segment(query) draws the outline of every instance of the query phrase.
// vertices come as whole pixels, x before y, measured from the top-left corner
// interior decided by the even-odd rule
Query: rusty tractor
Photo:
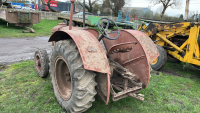
[[[138,93],[143,89],[147,87],[149,82],[150,76],[150,65],[154,59],[158,57],[159,54],[152,40],[148,36],[141,32],[136,30],[127,30],[119,29],[115,22],[107,18],[101,18],[98,23],[98,28],[101,34],[96,30],[90,28],[86,28],[72,27],[72,11],[75,0],[71,0],[71,8],[70,21],[69,26],[62,22],[58,26],[54,27],[52,31],[52,35],[49,40],[49,42],[52,42],[53,47],[49,59],[46,51],[39,49],[35,52],[35,67],[37,74],[41,77],[46,77],[49,72],[54,93],[58,103],[65,110],[70,113],[73,112],[83,112],[90,108],[95,100],[96,93],[107,105],[109,103],[110,95],[112,95],[112,100],[115,101],[129,96],[144,101],[144,95]],[[111,22],[115,25],[117,29],[112,31],[108,31],[109,23]],[[103,28],[102,21],[107,21],[107,24],[105,28]],[[106,51],[104,47],[101,45],[100,40],[104,43]]]

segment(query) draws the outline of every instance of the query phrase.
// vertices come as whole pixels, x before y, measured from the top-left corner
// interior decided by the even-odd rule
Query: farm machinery
[[[199,31],[200,27],[199,28],[199,23],[198,21],[196,22],[190,22],[162,23],[151,23],[147,26],[143,23],[138,30],[143,30],[143,34],[144,33],[152,39],[156,45],[160,55],[159,57],[155,59],[151,65],[152,69],[157,70],[161,69],[165,64],[167,60],[167,59],[172,62],[176,63],[181,62],[185,62],[191,64],[192,67],[198,70],[200,70],[200,53],[199,49],[200,41]]]
[[[62,22],[57,26],[53,28],[51,37],[49,38],[49,42],[52,42],[53,49],[48,58],[47,51],[39,49],[36,51],[34,56],[35,68],[38,75],[43,78],[50,74],[51,81],[54,93],[58,103],[62,108],[68,112],[83,112],[90,108],[95,100],[96,93],[107,105],[109,103],[110,95],[112,95],[112,100],[115,101],[129,96],[144,101],[144,95],[138,93],[143,89],[147,87],[149,82],[150,76],[150,65],[154,59],[158,57],[159,54],[154,43],[148,36],[141,32],[136,30],[120,30],[115,22],[107,18],[101,18],[98,23],[98,28],[101,34],[96,30],[90,28],[86,28],[72,27],[72,11],[75,0],[71,0],[71,10],[69,26]],[[109,24],[111,21],[117,29],[112,31],[108,31]],[[104,28],[101,21],[107,21],[106,27]],[[105,48],[101,45],[100,41],[103,41]]]

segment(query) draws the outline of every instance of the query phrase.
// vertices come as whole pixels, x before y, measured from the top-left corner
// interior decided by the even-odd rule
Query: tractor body
[[[119,30],[118,26],[111,20],[107,18],[101,18],[98,23],[98,27],[101,34],[96,30],[90,28],[86,28],[72,27],[70,23],[68,27],[65,23],[61,23],[57,26],[53,28],[52,32],[52,36],[50,37],[49,42],[52,42],[53,47],[49,58],[50,62],[49,65],[51,82],[53,87],[55,96],[59,104],[62,108],[68,112],[83,112],[90,108],[95,100],[94,96],[97,94],[108,105],[111,96],[113,101],[115,101],[129,96],[144,101],[144,95],[138,93],[143,89],[147,87],[149,82],[150,76],[150,65],[154,59],[158,57],[158,52],[152,40],[148,36],[141,32],[136,30]],[[40,77],[45,77],[43,74],[45,70],[42,69],[49,69],[43,67],[48,63],[44,62],[43,63],[46,52],[40,51],[35,52],[35,62],[36,70]],[[117,29],[112,31],[108,31],[109,23],[111,22],[116,25]],[[100,23],[101,19],[106,19],[108,20],[105,30]],[[104,45],[99,42],[103,41]],[[71,11],[71,18],[72,16],[72,9]],[[75,1],[71,0],[72,3]],[[73,8],[73,3],[72,5],[71,8]]]

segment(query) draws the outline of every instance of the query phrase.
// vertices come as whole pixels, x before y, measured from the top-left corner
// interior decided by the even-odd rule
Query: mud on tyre
[[[48,76],[49,72],[49,67],[48,62],[49,64],[49,58],[47,53],[46,50],[42,49],[38,49],[35,51],[34,58],[35,69],[38,76],[44,78]]]
[[[163,66],[164,68],[165,63],[166,65],[167,59],[167,54],[165,50],[162,46],[156,44],[156,47],[159,53],[158,59],[157,57],[153,62],[152,61],[151,68],[154,70],[160,70]]]
[[[73,40],[64,40],[62,41],[56,42],[56,43],[53,49],[52,48],[52,53],[50,59],[50,73],[51,81],[56,99],[60,106],[69,113],[76,112],[83,112],[85,111],[92,106],[92,102],[96,101],[95,100],[94,96],[95,96],[97,92],[96,93],[95,86],[98,84],[95,82],[95,78],[96,74],[94,72],[87,70],[84,69],[82,60],[80,56],[79,52]]]

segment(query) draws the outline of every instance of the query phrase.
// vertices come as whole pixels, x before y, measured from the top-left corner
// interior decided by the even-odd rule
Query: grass
[[[97,97],[91,108],[86,113],[130,113],[134,112],[138,113],[151,112],[149,113],[168,112],[193,112],[200,113],[200,89],[199,91],[200,83],[200,77],[198,76],[200,72],[192,70],[186,66],[186,71],[181,70],[184,64],[173,64],[168,62],[164,68],[166,70],[171,70],[177,68],[172,74],[177,73],[183,77],[175,76],[160,72],[153,72],[156,73],[152,75],[149,84],[149,86],[145,89],[140,92],[145,95],[145,101],[140,101],[130,97],[125,98],[118,101],[114,103],[110,98],[110,103],[107,105],[101,100]],[[25,61],[23,62],[14,64],[10,66],[7,66],[7,69],[3,71],[1,69],[0,74],[0,111],[5,113],[10,112],[51,112],[53,113],[64,112],[55,100],[53,91],[49,77],[44,79],[38,77],[35,71],[33,61]]]
[[[50,36],[52,32],[52,28],[58,25],[58,23],[63,22],[59,20],[41,20],[41,22],[37,24],[32,24],[34,25],[30,27],[35,30],[35,33],[22,33],[23,30],[27,30],[23,27],[20,27],[16,26],[13,24],[8,24],[8,27],[7,24],[5,21],[0,21],[0,38],[20,38],[27,37],[44,36]]]
[[[20,27],[16,26],[13,24],[8,24],[8,27],[7,24],[5,21],[1,21],[0,19],[0,38],[18,38],[31,37],[40,36],[38,37],[45,36],[50,36],[52,33],[52,28],[58,25],[58,23],[63,22],[60,20],[41,20],[41,22],[37,24],[32,24],[34,25],[30,27],[33,28],[35,32],[36,33],[22,33],[23,30],[27,30],[26,29],[25,27]],[[98,27],[90,27],[88,28],[92,28],[98,31],[99,31]],[[121,27],[118,28],[122,29]],[[116,27],[113,28],[116,29]],[[110,28],[109,31],[111,31]]]

